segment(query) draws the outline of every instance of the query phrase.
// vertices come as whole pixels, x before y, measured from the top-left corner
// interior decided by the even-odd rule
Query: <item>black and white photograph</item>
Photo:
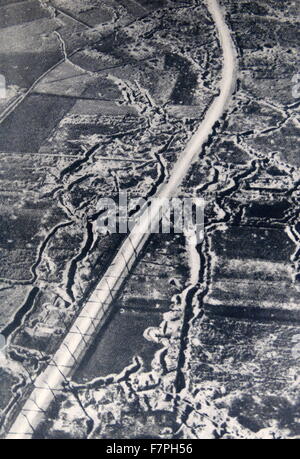
[[[0,0],[0,440],[103,440],[103,455],[114,456],[193,455],[198,440],[300,440],[300,0]]]

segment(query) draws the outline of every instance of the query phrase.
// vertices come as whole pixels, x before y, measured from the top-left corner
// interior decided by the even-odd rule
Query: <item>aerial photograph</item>
[[[171,452],[191,455],[196,440],[300,439],[300,0],[0,0],[0,439],[80,440],[95,439],[108,441],[106,452],[140,456],[147,450],[153,455]]]

